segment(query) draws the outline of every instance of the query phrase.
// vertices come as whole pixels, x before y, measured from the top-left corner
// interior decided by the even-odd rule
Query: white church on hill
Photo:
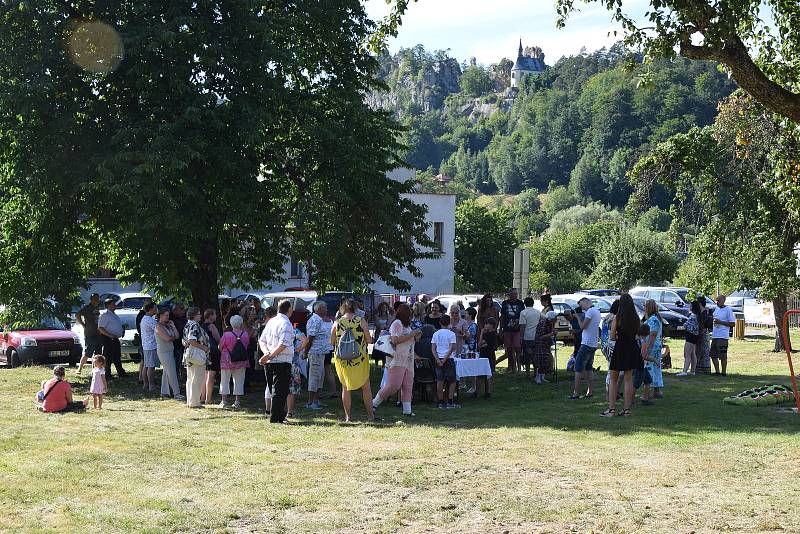
[[[537,76],[543,73],[548,67],[544,62],[545,56],[540,47],[528,47],[523,50],[522,40],[520,39],[518,55],[511,72],[511,88],[519,88],[525,75],[533,75]]]

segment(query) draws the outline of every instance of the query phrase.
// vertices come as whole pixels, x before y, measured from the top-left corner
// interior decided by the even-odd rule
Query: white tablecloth
[[[484,376],[491,377],[492,373],[488,358],[479,358],[467,359],[453,358],[456,366],[456,375],[458,380],[467,377]],[[381,382],[379,388],[383,387],[387,380],[387,369],[384,367]]]
[[[459,380],[465,377],[484,376],[491,377],[492,375],[490,363],[488,358],[476,358],[470,359],[454,358],[456,366],[456,375]]]

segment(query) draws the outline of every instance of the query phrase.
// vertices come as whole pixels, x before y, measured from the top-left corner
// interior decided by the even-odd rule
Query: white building
[[[422,275],[418,278],[413,277],[404,269],[398,276],[412,285],[409,293],[414,294],[424,293],[434,295],[454,292],[455,219],[455,195],[449,194],[421,193],[410,193],[401,196],[427,208],[426,220],[429,224],[429,237],[438,244],[442,254],[438,258],[418,260],[417,266]],[[305,288],[309,286],[307,274],[300,259],[290,258],[284,266],[284,274],[285,282],[272,282],[270,291],[278,292],[290,288]],[[416,180],[416,171],[412,169],[398,168],[388,174],[391,179],[399,181]],[[377,281],[371,288],[378,294],[393,294],[398,292],[381,281]],[[231,288],[227,293],[231,295],[239,294]],[[348,288],[338,288],[344,290]]]
[[[547,68],[541,48],[535,47],[528,48],[523,51],[522,41],[520,40],[517,58],[511,72],[511,88],[519,88],[525,75],[541,75]]]

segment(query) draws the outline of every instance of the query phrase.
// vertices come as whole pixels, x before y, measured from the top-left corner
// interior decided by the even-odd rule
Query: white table
[[[458,380],[467,377],[475,377],[480,376],[491,377],[492,375],[491,367],[488,358],[454,358],[456,369],[456,375]]]

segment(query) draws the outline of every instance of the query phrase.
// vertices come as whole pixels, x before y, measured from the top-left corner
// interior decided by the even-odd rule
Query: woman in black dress
[[[640,367],[642,363],[641,353],[636,338],[641,322],[632,298],[629,294],[623,294],[619,300],[619,311],[612,321],[610,329],[610,338],[616,342],[614,348],[609,366],[611,378],[609,382],[608,408],[600,416],[609,417],[616,415],[617,385],[620,373],[624,373],[624,409],[620,415],[629,417],[634,395],[633,378],[633,370]]]

